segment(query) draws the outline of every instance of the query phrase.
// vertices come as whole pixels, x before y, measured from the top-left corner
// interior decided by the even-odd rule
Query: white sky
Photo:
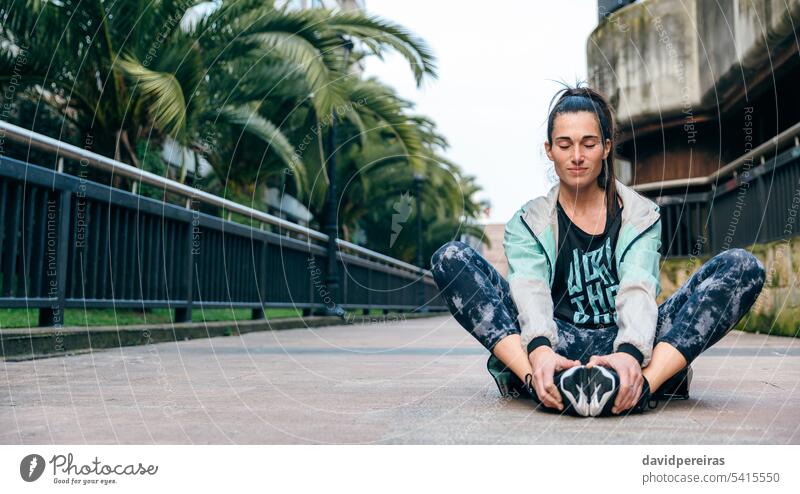
[[[492,207],[489,222],[505,223],[521,205],[531,198],[544,194],[550,186],[546,171],[550,163],[543,150],[548,104],[560,85],[547,79],[572,83],[586,78],[586,40],[597,23],[597,0],[522,1],[504,0],[473,2],[446,0],[366,0],[367,11],[403,25],[428,42],[437,57],[439,78],[430,80],[420,89],[416,88],[410,69],[399,56],[387,56],[384,62],[375,59],[368,62],[365,75],[374,75],[395,88],[401,96],[415,102],[417,112],[432,117],[451,146],[446,155],[476,178],[483,191],[476,197],[491,200]]]

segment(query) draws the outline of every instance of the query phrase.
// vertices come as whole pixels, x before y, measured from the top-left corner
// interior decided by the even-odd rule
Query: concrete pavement
[[[619,418],[576,418],[540,412],[530,400],[502,398],[485,367],[488,353],[448,315],[439,317],[305,329],[293,329],[103,350],[80,355],[19,362],[0,362],[0,444],[210,444],[360,443],[468,444],[663,444],[800,444],[800,342],[794,339],[733,332],[695,361],[691,400],[664,404],[644,415]]]

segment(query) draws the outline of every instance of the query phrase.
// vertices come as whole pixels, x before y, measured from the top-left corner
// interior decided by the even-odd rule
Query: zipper
[[[546,250],[543,245],[533,231],[525,221],[521,215],[520,220],[536,241],[544,253],[547,262],[548,268],[548,281],[552,286],[552,267],[551,262]]]
[[[630,242],[621,255],[617,263],[617,269],[619,272],[619,267],[623,260],[625,255],[634,243],[651,229],[660,221],[660,215],[659,218],[654,222],[647,228],[641,232]]]

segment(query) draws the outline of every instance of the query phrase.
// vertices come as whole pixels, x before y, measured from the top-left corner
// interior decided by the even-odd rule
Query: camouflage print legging
[[[681,352],[689,364],[703,351],[718,341],[733,328],[752,306],[760,292],[765,280],[765,269],[759,260],[746,250],[735,248],[721,252],[702,265],[681,287],[659,306],[655,342],[667,342]],[[443,298],[457,321],[491,352],[495,344],[507,335],[521,333],[517,320],[518,313],[511,297],[508,283],[489,262],[468,245],[459,241],[451,241],[439,248],[432,257],[432,272]],[[587,363],[591,356],[611,353],[618,326],[613,324],[597,329],[580,328],[554,317],[557,326],[559,337],[555,350],[558,354]],[[491,372],[492,362],[491,355],[489,365]]]

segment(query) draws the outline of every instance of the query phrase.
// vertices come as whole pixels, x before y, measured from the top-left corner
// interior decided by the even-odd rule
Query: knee
[[[431,264],[433,272],[446,270],[450,266],[459,263],[464,263],[468,262],[472,248],[466,243],[457,240],[453,240],[444,244],[435,251],[431,258]]]
[[[725,251],[727,255],[738,269],[741,270],[743,281],[747,280],[753,284],[760,291],[765,282],[766,274],[765,267],[757,257],[748,251],[742,248],[735,248]]]

